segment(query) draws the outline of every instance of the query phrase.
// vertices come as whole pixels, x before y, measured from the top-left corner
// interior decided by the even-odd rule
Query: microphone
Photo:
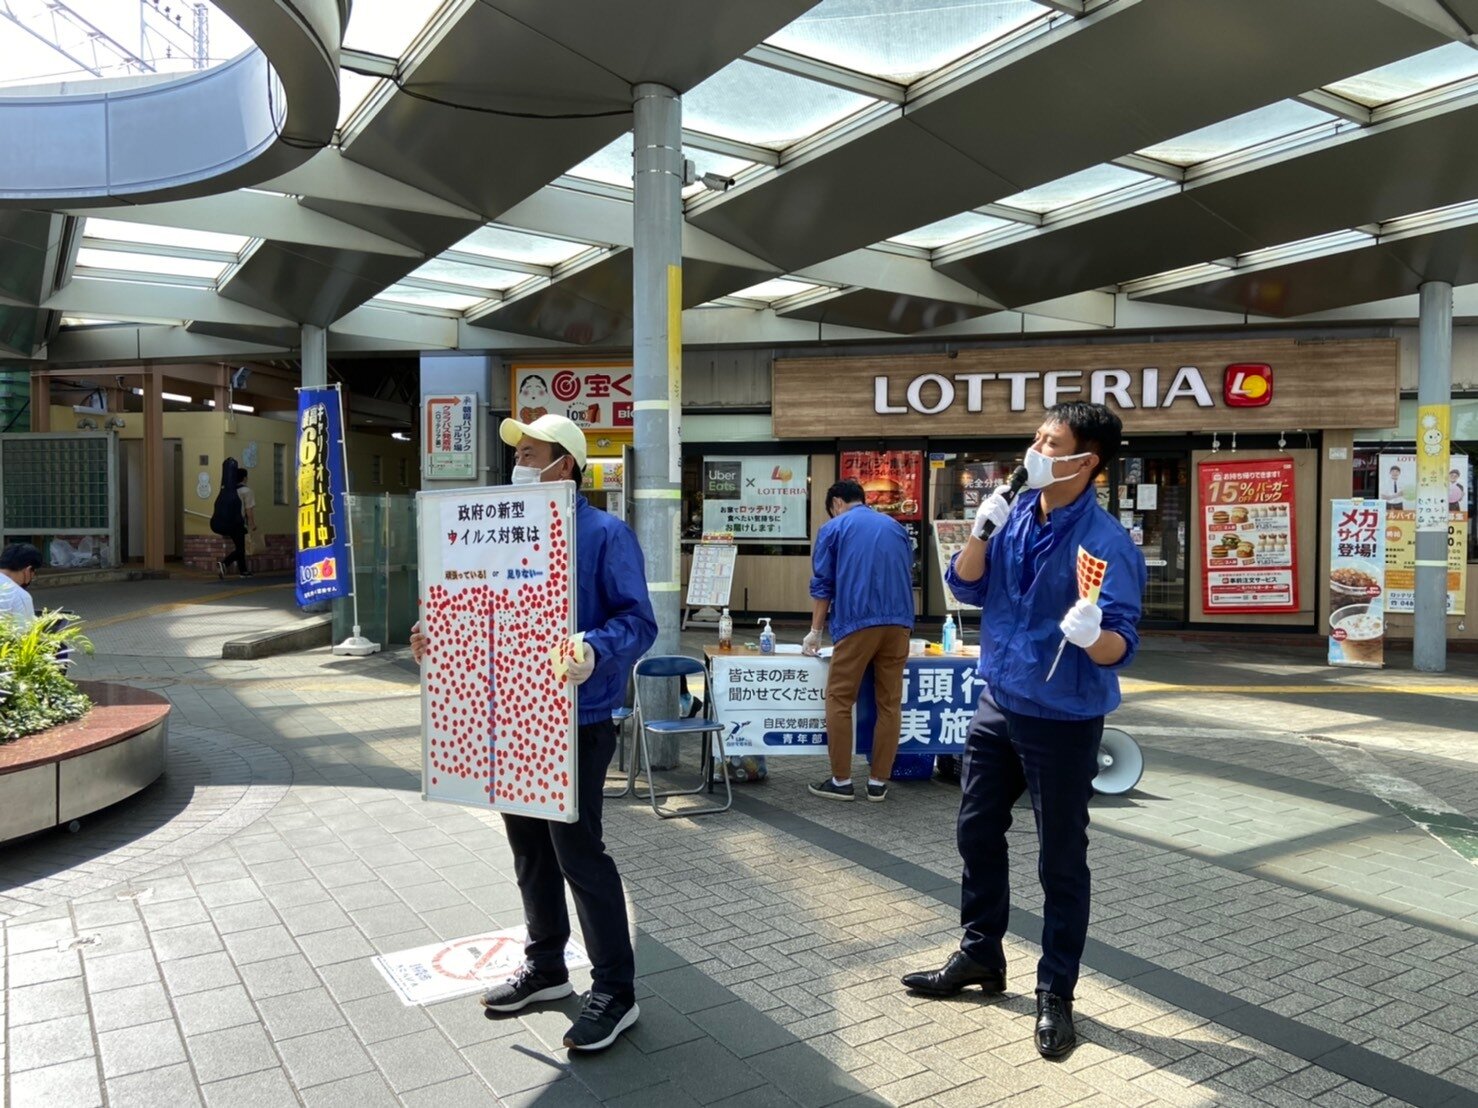
[[[1008,503],[1014,500],[1028,480],[1028,473],[1025,466],[1018,466],[1011,475],[1008,486],[1003,495]],[[988,541],[996,528],[993,522],[987,521],[980,536],[981,541]]]

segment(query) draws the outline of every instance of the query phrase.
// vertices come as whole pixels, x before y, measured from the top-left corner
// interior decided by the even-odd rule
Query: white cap
[[[577,466],[583,470],[587,463],[586,439],[580,427],[565,416],[554,414],[545,414],[530,423],[524,423],[511,418],[505,418],[500,425],[500,437],[507,444],[516,448],[525,436],[541,441],[557,444],[565,449],[575,460]]]

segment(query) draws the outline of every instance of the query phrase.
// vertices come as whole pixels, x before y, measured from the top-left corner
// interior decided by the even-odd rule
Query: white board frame
[[[559,519],[567,540],[563,557],[549,560],[552,567],[563,569],[566,587],[561,594],[567,618],[539,625],[537,638],[519,637],[518,655],[534,665],[550,665],[550,649],[573,633],[576,625],[576,491],[573,482],[550,482],[521,486],[487,486],[418,492],[416,500],[419,555],[418,593],[423,626],[427,626],[428,598],[433,584],[447,585],[446,540],[442,513],[447,505],[482,505],[537,501],[541,505],[539,518]],[[487,774],[476,778],[475,784],[494,786],[487,799],[478,800],[466,786],[467,777],[441,784],[442,771],[433,768],[431,741],[450,737],[446,731],[433,732],[432,686],[456,667],[443,665],[435,650],[429,650],[422,664],[421,699],[421,740],[422,798],[567,823],[578,820],[577,734],[578,714],[575,686],[561,682],[559,696],[539,703],[567,705],[568,727],[563,738],[563,749],[554,751],[552,777],[566,791],[562,801],[549,794],[544,801],[518,801],[498,796],[498,735],[489,736],[492,752],[487,758]],[[504,639],[494,634],[500,609],[493,607],[489,644]],[[524,606],[513,603],[506,608],[505,622],[512,622]],[[493,647],[488,646],[488,666],[494,668]],[[546,499],[552,508],[541,508]]]
[[[687,607],[729,607],[731,598],[733,580],[738,551],[737,546],[730,543],[700,543],[694,546],[689,568],[689,586],[686,601]],[[713,579],[715,586],[722,582],[722,596],[717,589],[709,594],[696,594],[694,590],[695,584],[699,579],[699,567],[704,562],[714,563]]]

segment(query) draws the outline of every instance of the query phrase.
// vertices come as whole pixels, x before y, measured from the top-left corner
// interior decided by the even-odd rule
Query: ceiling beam
[[[296,322],[219,296],[213,289],[88,277],[77,277],[47,300],[40,307],[78,316],[114,318],[139,322],[161,322],[198,321],[239,325],[296,326]]]
[[[1372,121],[1372,109],[1321,88],[1309,91],[1292,98],[1299,102],[1363,126],[1369,125]]]
[[[850,92],[895,104],[903,104],[907,98],[907,88],[898,83],[860,73],[850,69],[762,43],[745,52],[744,59],[768,68],[798,76]]]
[[[683,146],[690,148],[742,159],[773,167],[780,165],[780,154],[775,150],[736,140],[727,139],[684,128],[681,133]]]
[[[330,147],[320,151],[298,168],[262,184],[263,188],[293,195],[325,200],[344,201],[422,214],[483,221],[481,214],[349,160],[338,148]]]

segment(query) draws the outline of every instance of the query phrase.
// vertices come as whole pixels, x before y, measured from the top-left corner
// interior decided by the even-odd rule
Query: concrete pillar
[[[1444,672],[1446,667],[1446,642],[1448,539],[1446,475],[1449,467],[1448,429],[1450,420],[1453,292],[1450,282],[1425,282],[1419,290],[1418,423],[1416,430],[1417,474],[1417,516],[1413,659],[1417,672]],[[1442,432],[1436,459],[1426,452],[1437,445],[1423,441],[1430,429],[1423,425],[1423,416],[1436,407]]]
[[[421,478],[420,488],[428,490],[507,483],[503,446],[497,434],[496,420],[502,415],[491,418],[489,409],[499,392],[497,385],[507,372],[500,359],[481,355],[445,354],[425,354],[420,359],[420,402],[417,409],[418,429],[413,437],[420,451]],[[431,396],[467,395],[476,395],[477,438],[479,454],[476,474],[472,479],[450,478],[428,478],[425,473],[426,399]],[[500,393],[506,395],[506,382]]]
[[[151,367],[143,373],[143,429],[145,512],[145,543],[144,566],[146,570],[164,571],[166,552],[165,488],[163,416],[163,378],[160,370]]]
[[[300,347],[301,375],[300,386],[308,388],[319,388],[328,386],[326,342],[327,333],[324,327],[304,323],[301,327]]]
[[[33,432],[46,432],[51,430],[51,379],[46,375],[33,374],[30,379],[29,429]]]
[[[681,99],[670,87],[644,82],[634,87],[633,347],[635,376],[634,444],[636,533],[645,558],[647,578],[659,631],[653,654],[679,653],[681,458],[679,438],[681,361],[681,260],[683,156],[681,146]],[[652,752],[655,765],[676,765],[676,740],[666,739]],[[673,715],[677,704],[670,702],[654,706],[653,715]]]

